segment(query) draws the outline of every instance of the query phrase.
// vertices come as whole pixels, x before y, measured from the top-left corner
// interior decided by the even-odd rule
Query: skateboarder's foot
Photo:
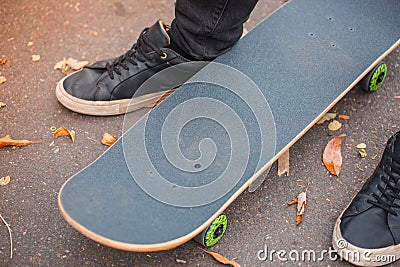
[[[333,234],[333,246],[338,252],[339,256],[353,264],[363,266],[380,266],[388,264],[396,260],[400,257],[400,131],[390,138],[388,142],[380,163],[373,174],[364,185],[361,190],[355,197],[347,208],[338,219],[335,226]]]
[[[59,81],[56,87],[56,94],[59,102],[68,108],[76,112],[91,115],[97,115],[101,116],[122,114],[134,110],[139,109],[157,101],[166,91],[176,86],[177,79],[182,79],[182,83],[184,82],[200,69],[201,64],[183,64],[183,73],[171,83],[171,77],[157,76],[152,85],[151,91],[147,90],[136,94],[139,87],[150,77],[171,66],[191,61],[170,48],[170,39],[168,33],[169,27],[165,25],[162,21],[158,21],[152,26],[143,30],[138,39],[131,49],[121,56],[116,58],[97,62],[65,77]]]

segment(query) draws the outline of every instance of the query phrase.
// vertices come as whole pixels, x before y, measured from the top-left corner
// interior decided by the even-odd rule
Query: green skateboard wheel
[[[214,245],[221,239],[225,232],[227,227],[227,216],[224,214],[220,214],[211,224],[211,225],[204,230],[199,235],[194,238],[195,241],[206,247],[210,247]]]
[[[368,92],[374,92],[378,90],[382,85],[386,76],[387,72],[387,66],[384,62],[380,62],[371,72],[368,73],[366,77],[364,77],[360,84],[362,89]]]

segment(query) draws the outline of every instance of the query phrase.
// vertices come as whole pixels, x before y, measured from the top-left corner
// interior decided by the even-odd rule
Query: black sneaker
[[[339,256],[353,264],[361,266],[380,266],[388,264],[397,260],[400,256],[400,144],[400,131],[390,138],[388,142],[380,163],[372,175],[338,219],[333,232],[333,246],[338,252]]]
[[[192,61],[186,58],[169,48],[170,42],[168,33],[169,27],[160,20],[150,27],[143,30],[138,39],[131,49],[121,56],[116,58],[97,62],[65,77],[59,81],[56,87],[56,95],[60,103],[69,109],[79,113],[102,116],[123,114],[146,106],[156,102],[164,93],[176,86],[176,81],[172,82],[170,77],[157,77],[156,83],[151,84],[155,87],[150,92],[135,94],[139,87],[152,76],[169,67],[184,63]],[[195,64],[189,67],[185,67],[185,74],[182,79],[181,83],[185,82],[191,76],[199,70],[201,64]]]

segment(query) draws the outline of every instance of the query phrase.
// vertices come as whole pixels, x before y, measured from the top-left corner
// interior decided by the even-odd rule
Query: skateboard
[[[387,66],[381,61],[400,44],[400,5],[398,0],[383,0],[378,2],[371,0],[294,0],[285,4],[246,35],[229,51],[204,67],[171,95],[132,125],[128,123],[126,131],[121,138],[93,163],[67,180],[59,191],[58,204],[61,214],[70,225],[85,236],[101,244],[121,250],[143,252],[172,249],[194,238],[206,246],[213,246],[226,231],[227,218],[223,211],[327,112],[356,85],[370,92],[377,90],[382,84],[387,72]]]

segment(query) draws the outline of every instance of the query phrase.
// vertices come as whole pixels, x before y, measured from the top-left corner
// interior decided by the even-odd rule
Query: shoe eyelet
[[[162,59],[166,59],[167,58],[167,54],[165,53],[164,53],[159,57]]]

